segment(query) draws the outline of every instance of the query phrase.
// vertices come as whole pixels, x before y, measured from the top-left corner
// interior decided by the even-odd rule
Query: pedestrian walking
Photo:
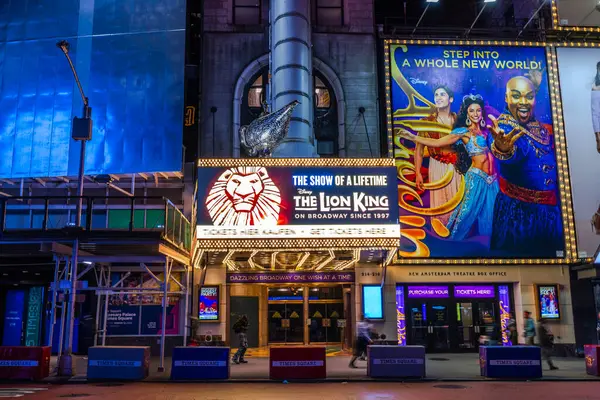
[[[518,345],[518,332],[517,328],[516,321],[513,314],[511,312],[509,315],[510,317],[507,325],[508,331],[508,337],[511,344],[511,345],[516,346]]]
[[[552,354],[554,345],[554,336],[550,330],[545,319],[541,319],[538,327],[539,335],[539,340],[542,354],[542,358],[546,360],[551,371],[552,370],[556,370],[559,368],[554,365],[552,358]]]
[[[354,348],[353,356],[349,364],[349,368],[357,368],[355,364],[356,360],[367,350],[367,346],[373,342],[370,335],[371,326],[368,319],[363,319],[357,326],[357,336],[355,341]]]
[[[531,313],[528,311],[524,311],[524,332],[525,344],[530,346],[534,345],[534,340],[536,335],[535,322],[531,317]]]
[[[249,323],[247,316],[243,314],[233,326],[234,332],[238,335],[239,343],[238,349],[234,355],[232,361],[233,363],[238,364],[242,363],[244,364],[248,362],[244,358],[245,353],[248,347],[247,334]]]

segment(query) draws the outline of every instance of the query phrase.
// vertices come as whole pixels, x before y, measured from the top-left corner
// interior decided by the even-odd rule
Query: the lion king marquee
[[[216,159],[199,161],[198,179],[197,238],[201,249],[300,249],[367,248],[396,249],[399,244],[400,235],[395,167],[392,159]]]

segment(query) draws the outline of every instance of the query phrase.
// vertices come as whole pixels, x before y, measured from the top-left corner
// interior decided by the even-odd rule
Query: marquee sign
[[[322,162],[317,162],[313,165],[289,166],[282,163],[272,160],[241,161],[237,166],[234,159],[230,165],[200,167],[198,174],[198,215],[197,238],[201,240],[282,239],[400,239],[397,202],[396,171],[392,164],[388,166],[356,166],[326,165]]]

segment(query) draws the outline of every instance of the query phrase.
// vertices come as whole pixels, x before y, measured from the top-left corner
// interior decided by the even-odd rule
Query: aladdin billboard
[[[581,259],[594,257],[600,245],[600,236],[594,232],[593,221],[596,213],[600,213],[600,49],[589,49],[560,47],[556,49],[559,71],[563,111],[565,126],[573,203],[577,241],[578,255]]]
[[[327,239],[350,238],[358,239],[391,238],[397,240],[400,236],[398,217],[396,182],[396,171],[394,167],[289,166],[254,166],[215,167],[200,167],[198,173],[198,218],[197,239]]]
[[[432,258],[559,258],[564,256],[565,247],[547,70],[545,48],[539,47],[448,46],[393,44],[389,43],[390,92],[387,96],[391,103],[388,120],[393,126],[395,159],[397,168],[400,215],[402,229],[401,252],[402,257]]]
[[[182,171],[186,2],[182,0],[106,0],[99,1],[75,0],[66,1],[40,0],[33,3],[20,1],[4,2],[0,9],[0,150],[0,178],[77,176],[79,165],[80,144],[71,139],[71,125],[74,116],[82,117],[82,101],[70,68],[61,50],[56,47],[56,42],[65,38],[70,44],[70,55],[92,109],[93,128],[92,139],[86,144],[85,173],[90,175]]]

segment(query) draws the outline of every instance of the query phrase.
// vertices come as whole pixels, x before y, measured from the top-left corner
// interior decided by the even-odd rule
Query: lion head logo
[[[211,189],[205,202],[208,211],[214,225],[220,226],[277,225],[281,206],[281,196],[280,191],[269,176],[265,167],[235,167],[228,169],[221,174]]]

